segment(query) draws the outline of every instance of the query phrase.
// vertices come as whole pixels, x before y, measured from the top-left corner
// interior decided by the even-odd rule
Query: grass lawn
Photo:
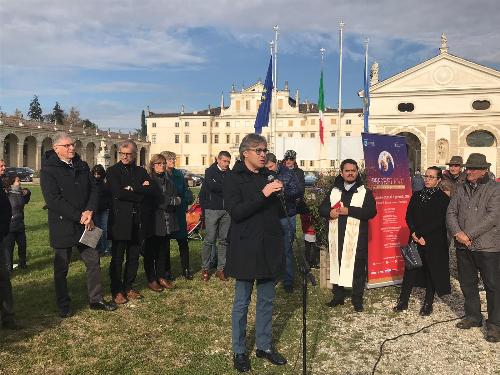
[[[28,270],[15,270],[12,278],[17,322],[26,328],[13,334],[0,329],[0,373],[11,374],[41,373],[54,374],[62,373],[81,374],[97,373],[150,374],[233,374],[231,355],[231,312],[234,282],[230,281],[225,283],[213,278],[206,284],[199,278],[201,241],[190,241],[191,268],[196,273],[194,281],[186,281],[180,276],[176,281],[174,290],[157,294],[147,289],[142,264],[136,283],[137,287],[145,296],[144,300],[128,304],[111,313],[90,311],[87,306],[84,266],[75,252],[68,276],[68,280],[75,316],[65,320],[59,318],[55,300],[52,265],[53,253],[48,241],[47,213],[42,208],[44,203],[39,186],[30,186],[33,194],[30,204],[26,208],[29,266]],[[276,299],[274,329],[276,347],[288,357],[290,365],[278,368],[252,356],[253,373],[296,374],[301,370],[300,348],[301,324],[301,296],[297,281],[297,292],[287,296],[279,286]],[[317,347],[321,344],[323,326],[321,322],[329,311],[323,305],[330,294],[315,287],[310,294],[310,356],[312,361],[318,361]],[[101,258],[103,281],[109,299],[109,257]],[[254,348],[254,302],[249,313],[249,348]],[[173,272],[179,276],[180,267],[176,241],[172,241]]]

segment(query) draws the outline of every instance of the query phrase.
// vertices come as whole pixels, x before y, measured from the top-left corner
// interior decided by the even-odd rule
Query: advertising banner
[[[373,192],[376,201],[377,209],[377,216],[369,222],[368,267],[368,287],[376,287],[397,284],[402,281],[404,270],[404,261],[400,252],[400,247],[408,243],[409,233],[405,219],[407,205],[412,193],[408,163],[406,142],[404,137],[377,134],[363,133],[362,138],[367,179],[367,185]]]

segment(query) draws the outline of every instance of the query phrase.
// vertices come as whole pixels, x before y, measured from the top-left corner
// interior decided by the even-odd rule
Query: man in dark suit
[[[120,161],[107,169],[107,183],[112,195],[112,205],[109,215],[108,235],[112,242],[112,255],[110,265],[111,290],[115,303],[120,304],[127,303],[129,299],[140,299],[144,297],[132,287],[137,274],[141,246],[145,240],[153,235],[154,197],[161,194],[155,183],[151,184],[150,178],[145,169],[136,165],[137,146],[132,140],[126,140],[120,144],[119,151]],[[123,271],[123,260],[126,255],[125,266]]]
[[[284,243],[280,220],[282,209],[276,193],[284,188],[280,180],[269,181],[268,177],[271,173],[265,166],[267,147],[267,139],[257,134],[249,134],[243,138],[239,151],[241,160],[236,163],[233,169],[224,179],[223,188],[224,205],[231,217],[230,237],[226,263],[226,275],[236,279],[234,300],[232,314],[232,331],[233,365],[239,372],[250,371],[250,363],[246,348],[247,314],[253,288],[256,283],[257,294],[256,315],[256,356],[267,360],[276,365],[283,365],[287,363],[286,359],[272,347],[272,313],[275,294],[275,281],[283,274],[285,265]]]
[[[13,304],[12,288],[10,280],[10,271],[6,257],[7,253],[0,248],[0,315],[2,326],[2,328],[10,329],[14,329],[18,328],[14,321]],[[11,206],[8,198],[3,188],[0,182],[0,245],[3,239],[9,232],[10,221],[12,215]],[[5,162],[0,159],[0,180],[5,172]]]
[[[75,152],[74,140],[67,133],[59,133],[54,140],[53,149],[48,151],[44,154],[40,176],[41,187],[48,211],[49,235],[51,245],[55,250],[54,267],[54,278],[57,302],[62,319],[72,315],[66,279],[71,258],[72,247],[77,247],[86,266],[87,284],[90,305],[91,309],[109,311],[117,309],[115,304],[104,301],[99,260],[99,255],[96,249],[83,245],[79,241],[85,229],[90,230],[94,228],[92,217],[97,207],[98,201],[98,193],[94,179],[87,164]]]

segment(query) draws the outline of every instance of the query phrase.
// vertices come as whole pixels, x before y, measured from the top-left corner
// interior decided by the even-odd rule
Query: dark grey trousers
[[[14,317],[12,287],[10,279],[10,271],[7,258],[6,253],[3,249],[0,249],[0,317],[2,322],[12,321]],[[1,244],[1,237],[0,242]]]
[[[205,209],[205,237],[202,250],[202,268],[208,270],[210,266],[211,253],[213,245],[216,243],[216,239],[218,239],[217,250],[217,270],[223,270],[225,266],[227,246],[227,236],[231,220],[229,214],[224,210],[215,210]]]

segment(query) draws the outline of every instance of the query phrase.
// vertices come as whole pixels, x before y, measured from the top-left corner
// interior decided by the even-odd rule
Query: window
[[[282,137],[282,133],[278,133],[277,135],[278,137]]]
[[[174,143],[178,143],[176,144],[180,143],[180,136],[179,134],[175,134],[174,137]]]
[[[188,127],[189,126],[189,122],[187,121],[184,123],[185,127]]]
[[[346,125],[351,125],[352,121],[351,119],[346,119]]]
[[[336,133],[337,132],[334,131],[330,132],[331,136],[331,137],[335,137]]]
[[[306,134],[305,133],[301,133],[301,138],[305,138]]]
[[[189,155],[186,155],[185,158],[185,164],[186,166],[189,165]]]
[[[230,143],[230,134],[226,134],[226,143]]]
[[[189,134],[185,134],[184,141],[185,143],[189,143]]]
[[[330,167],[335,167],[335,160],[330,160]]]
[[[156,142],[156,135],[157,134],[153,133],[151,139],[151,141],[154,145]]]
[[[215,127],[219,127],[219,122],[215,122]]]
[[[467,135],[466,142],[469,147],[487,147],[496,146],[496,141],[495,136],[491,133],[487,131],[483,130],[474,131]]]
[[[398,111],[403,112],[412,112],[414,109],[414,104],[412,103],[399,103],[397,109],[398,107]]]
[[[314,167],[314,162],[312,159],[309,164],[310,167]]]
[[[305,126],[306,122],[305,120],[301,120],[301,126]]]
[[[153,128],[156,128],[156,122],[153,122],[152,125]]]
[[[214,143],[217,144],[219,143],[219,136],[220,135],[216,134],[214,136]]]
[[[205,121],[203,121],[202,124],[202,126],[206,127],[207,126],[207,122]]]
[[[346,132],[345,135],[347,136],[351,136],[351,132]]]
[[[288,122],[288,126],[291,127],[293,126],[293,120],[289,120]]]
[[[206,165],[206,156],[203,155],[202,158],[202,165]]]
[[[311,125],[315,125],[315,119],[311,119],[310,122]]]
[[[293,133],[289,132],[288,135],[289,138],[292,138],[293,137]]]
[[[306,166],[305,165],[305,161],[304,160],[300,160],[299,164],[300,163],[299,165],[302,167]]]
[[[239,112],[240,110],[240,101],[238,100],[236,100],[236,111]]]
[[[310,138],[315,138],[315,133],[310,133]]]
[[[175,122],[175,127],[179,127],[180,125],[180,123],[179,122]]]
[[[236,134],[235,137],[235,143],[238,144],[240,143],[240,138],[239,134]]]
[[[230,122],[226,122],[226,127],[230,127]]]
[[[279,99],[278,102],[278,109],[281,110],[283,109],[283,99]]]
[[[207,142],[207,134],[202,134],[202,143],[206,144]]]
[[[250,110],[251,103],[250,100],[246,100],[245,104],[245,108],[247,111]]]
[[[335,125],[336,123],[336,119],[335,118],[331,118],[330,121],[331,125]]]
[[[491,103],[487,100],[477,100],[472,103],[473,110],[486,110],[490,108]]]

